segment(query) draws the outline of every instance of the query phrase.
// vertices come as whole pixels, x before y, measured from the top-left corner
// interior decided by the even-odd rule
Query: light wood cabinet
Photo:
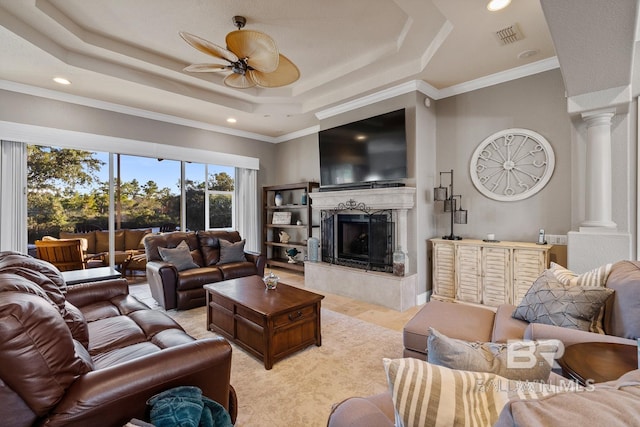
[[[438,295],[443,298],[450,299],[455,299],[455,249],[454,245],[433,243],[433,258],[439,260],[439,262],[433,262],[433,293]]]
[[[455,265],[454,263],[456,282],[456,299],[462,301],[474,303],[481,303],[482,274],[481,265],[481,248],[477,246],[457,245],[455,248]]]
[[[312,236],[314,228],[319,229],[318,222],[314,220],[309,194],[318,188],[320,184],[313,182],[298,183],[263,187],[263,252],[266,257],[267,266],[274,266],[304,272],[304,265],[303,258],[307,248],[307,239]],[[286,251],[292,248],[296,248],[300,254],[296,258],[295,264],[288,262]],[[280,221],[274,221],[274,215],[282,216],[282,212],[290,215],[284,224]],[[281,232],[286,232],[290,238],[286,243],[281,240]],[[276,203],[276,193],[282,197],[281,202]]]
[[[549,266],[551,245],[541,245],[525,242],[488,242],[470,239],[466,240],[454,241],[436,238],[431,240],[433,251],[433,291],[432,298],[441,300],[456,301],[485,305],[494,307],[506,303],[517,305],[539,275]]]

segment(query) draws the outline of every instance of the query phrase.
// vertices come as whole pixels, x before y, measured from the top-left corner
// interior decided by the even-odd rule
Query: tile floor
[[[401,331],[404,326],[421,307],[417,306],[401,312],[384,307],[352,299],[347,297],[325,293],[325,297],[322,301],[322,307],[375,324],[394,330]],[[151,307],[157,307],[157,303],[152,298],[150,292],[145,276],[132,276],[128,277],[130,285],[130,292]],[[280,277],[281,282],[294,286],[304,287],[304,275],[300,273],[284,269],[273,268],[272,270],[276,275]]]

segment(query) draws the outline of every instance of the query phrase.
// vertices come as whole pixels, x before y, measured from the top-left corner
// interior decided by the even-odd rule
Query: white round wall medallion
[[[472,155],[470,167],[470,174],[475,187],[485,196],[498,201],[514,201],[526,199],[540,191],[548,182],[552,176],[555,164],[554,152],[550,144],[542,135],[530,130],[518,128],[511,128],[494,133],[481,142]]]

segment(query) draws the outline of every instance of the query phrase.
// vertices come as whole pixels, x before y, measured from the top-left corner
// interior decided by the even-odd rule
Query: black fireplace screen
[[[370,270],[392,272],[392,258],[394,243],[394,226],[390,210],[380,211],[349,214],[327,211],[322,211],[322,258],[325,262]]]

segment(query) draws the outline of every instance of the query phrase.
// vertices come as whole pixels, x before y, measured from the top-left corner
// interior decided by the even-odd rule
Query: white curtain
[[[261,252],[261,247],[259,232],[258,191],[257,186],[257,170],[241,168],[236,169],[235,203],[237,228],[242,238],[246,239],[245,249],[252,251]]]
[[[26,144],[9,141],[0,141],[0,250],[4,251],[9,250],[27,253],[28,236],[27,231],[27,153]]]

